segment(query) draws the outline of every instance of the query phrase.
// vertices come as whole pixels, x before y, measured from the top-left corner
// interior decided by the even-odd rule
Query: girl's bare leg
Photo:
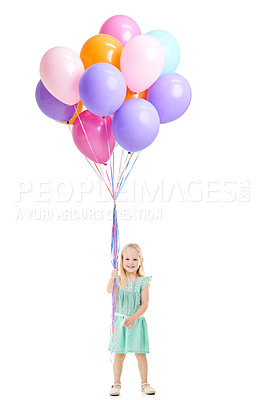
[[[148,366],[147,361],[146,354],[142,353],[135,353],[135,355],[138,361],[138,366],[141,378],[141,383],[147,383],[148,381]],[[144,387],[147,386],[149,385],[144,385]]]
[[[115,353],[113,365],[114,379],[114,383],[121,383],[121,377],[123,365],[123,362],[125,358],[126,354],[123,354]],[[121,386],[114,385],[114,388],[118,388]]]

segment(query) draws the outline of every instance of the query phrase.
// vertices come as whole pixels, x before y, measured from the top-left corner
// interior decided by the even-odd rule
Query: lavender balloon
[[[48,91],[44,85],[41,80],[40,80],[36,88],[35,96],[38,105],[42,112],[47,116],[53,119],[61,122],[65,122],[70,121],[73,116],[75,112],[75,108],[74,105],[68,105],[62,102],[56,98]]]
[[[176,73],[167,73],[160,76],[156,82],[150,87],[148,91],[147,100],[151,102],[157,110],[160,118],[160,123],[165,123],[170,122],[178,118],[185,113],[190,103],[191,99],[191,89],[189,84],[187,80],[182,76]]]
[[[126,84],[125,79],[120,71],[116,67],[111,64],[105,63],[96,63],[89,67],[84,73],[81,78],[79,86],[79,90],[81,101],[89,111],[96,115],[104,117],[112,114],[123,104],[126,94]]]
[[[120,146],[126,150],[133,152],[142,150],[150,145],[155,139],[158,133],[160,125],[160,121],[158,113],[152,104],[145,100],[136,98],[126,101],[115,114],[113,120],[113,133]]]

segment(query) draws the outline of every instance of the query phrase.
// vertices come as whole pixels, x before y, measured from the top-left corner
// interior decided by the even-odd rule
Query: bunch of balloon
[[[40,65],[40,79],[36,89],[36,100],[39,107],[44,114],[57,121],[72,125],[73,142],[105,185],[114,202],[111,244],[111,261],[114,268],[118,268],[119,238],[116,201],[141,151],[151,145],[158,135],[160,124],[168,123],[180,117],[187,109],[191,100],[191,91],[188,81],[175,71],[179,63],[180,53],[178,42],[170,33],[163,30],[154,30],[142,35],[138,24],[131,18],[124,15],[115,15],[104,22],[98,34],[89,38],[83,45],[79,55],[65,47],[55,47],[47,51],[42,58]],[[115,279],[112,300],[112,338],[115,345],[115,316],[117,284]]]

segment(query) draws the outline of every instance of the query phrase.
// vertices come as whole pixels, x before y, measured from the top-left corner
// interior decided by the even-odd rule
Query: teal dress
[[[141,304],[141,292],[144,288],[147,282],[151,280],[153,276],[149,276],[145,277],[137,277],[136,281],[132,282],[129,282],[125,289],[118,289],[117,304],[116,313],[121,315],[116,315],[115,319],[116,333],[116,338],[113,352],[116,353],[125,354],[129,352],[138,353],[149,353],[149,345],[147,325],[145,318],[142,316],[136,320],[135,324],[130,328],[126,328],[123,324],[124,320],[136,312],[139,308]],[[111,351],[113,347],[112,337],[109,344],[108,350]]]

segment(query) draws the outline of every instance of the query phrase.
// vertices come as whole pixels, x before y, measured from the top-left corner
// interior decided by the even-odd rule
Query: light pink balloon
[[[138,93],[143,91],[150,87],[159,77],[164,67],[165,57],[164,48],[158,39],[150,35],[138,35],[129,40],[129,41],[125,46],[122,51],[120,63],[121,65],[121,70],[125,78],[127,85],[131,91]]]
[[[40,65],[40,73],[42,82],[48,91],[55,97],[62,102],[69,105],[75,104],[80,100],[79,91],[79,82],[81,77],[84,72],[84,66],[79,56],[73,51],[65,47],[54,47],[46,52],[42,58]]]
[[[116,143],[112,130],[112,119],[108,116],[104,118],[93,114],[86,110],[85,110],[74,120],[72,132],[73,139],[80,152],[92,161],[100,164],[108,161],[113,152]]]
[[[141,34],[140,28],[136,22],[131,18],[127,16],[123,15],[116,15],[111,17],[107,20],[105,22],[102,26],[99,33],[102,34],[107,34],[113,36],[122,44],[123,48],[127,42],[133,37],[137,35]]]

